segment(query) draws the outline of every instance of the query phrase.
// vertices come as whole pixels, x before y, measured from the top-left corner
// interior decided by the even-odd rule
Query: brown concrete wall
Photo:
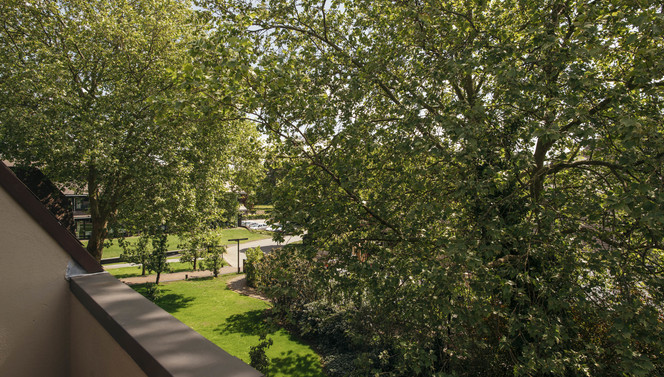
[[[71,355],[71,377],[104,377],[127,376],[138,377],[147,376],[127,353],[78,300],[71,294]]]
[[[65,278],[66,270],[70,257],[0,186],[0,376],[69,376],[69,285]]]

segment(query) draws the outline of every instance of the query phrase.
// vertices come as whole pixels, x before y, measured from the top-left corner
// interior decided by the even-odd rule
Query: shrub
[[[266,339],[266,334],[261,334],[259,340],[259,344],[255,346],[251,346],[249,351],[250,359],[250,365],[262,373],[266,376],[268,376],[268,370],[270,363],[270,361],[265,352],[273,343],[272,339]]]
[[[264,252],[258,247],[255,248],[251,248],[246,251],[247,258],[244,264],[244,272],[246,273],[247,285],[256,288],[257,284],[258,277],[256,271],[256,264],[262,260],[264,256]]]
[[[305,305],[318,299],[318,292],[314,285],[314,265],[304,254],[300,248],[295,246],[289,246],[274,250],[269,254],[265,255],[260,262],[255,263],[255,272],[257,279],[257,288],[271,300],[274,306],[273,312],[284,319],[289,316],[291,311],[296,311]]]
[[[161,291],[159,285],[155,283],[147,283],[145,287],[145,297],[154,302],[160,298],[161,296]]]
[[[327,376],[332,377],[345,377],[351,375],[355,370],[355,363],[356,355],[352,353],[345,353],[339,354],[335,353],[323,357],[324,371]]]

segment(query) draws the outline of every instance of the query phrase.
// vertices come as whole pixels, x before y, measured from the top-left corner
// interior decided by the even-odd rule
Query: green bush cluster
[[[255,260],[252,272],[255,284],[274,304],[272,315],[298,335],[311,342],[322,356],[326,373],[330,376],[425,376],[438,375],[477,376],[481,375],[502,376],[520,375],[545,376],[566,375],[621,376],[627,369],[628,375],[653,376],[661,375],[663,360],[651,357],[662,354],[663,346],[656,334],[661,333],[662,321],[648,321],[652,313],[630,313],[636,323],[623,323],[628,307],[605,312],[595,311],[583,300],[566,304],[550,300],[547,310],[559,323],[557,334],[544,331],[552,322],[539,307],[530,307],[511,301],[509,296],[497,296],[490,302],[462,290],[452,291],[446,305],[436,297],[427,295],[433,281],[395,281],[374,271],[373,285],[394,284],[394,295],[389,297],[373,297],[368,290],[358,289],[355,297],[348,296],[340,287],[345,284],[355,284],[364,270],[347,271],[336,268],[334,264],[302,245],[292,245]],[[583,363],[571,363],[574,357],[582,358],[581,353],[594,356],[595,363],[590,367]],[[428,301],[432,309],[429,313],[414,312],[413,307]],[[493,307],[511,307],[511,317],[489,308]],[[532,318],[524,326],[514,321],[520,315],[528,315]],[[518,343],[537,340],[539,349]],[[517,347],[523,347],[522,356],[510,354]],[[569,358],[567,366],[561,363],[560,356]],[[464,317],[449,314],[463,311],[468,315]],[[476,316],[482,308],[487,308],[483,316]],[[552,357],[543,359],[539,355],[552,353]],[[383,306],[390,306],[393,310],[385,311]],[[641,340],[634,343],[632,336]]]
[[[256,265],[262,260],[264,256],[264,252],[258,247],[254,247],[256,248],[251,248],[246,251],[247,258],[244,263],[244,271],[246,275],[247,285],[255,288],[257,287],[258,277],[256,273]]]
[[[246,274],[260,291],[270,298],[273,304],[272,315],[293,332],[313,343],[318,352],[323,355],[327,375],[332,377],[337,376],[346,376],[355,369],[354,362],[356,356],[352,351],[351,323],[349,313],[346,308],[332,303],[324,298],[320,291],[321,287],[315,277],[320,271],[317,266],[305,257],[307,253],[303,245],[289,245],[283,248],[274,250],[268,255],[255,252],[248,254],[249,268]]]
[[[145,291],[144,296],[149,299],[149,300],[154,302],[158,300],[162,295],[162,293],[159,285],[154,283],[147,283],[145,286]]]

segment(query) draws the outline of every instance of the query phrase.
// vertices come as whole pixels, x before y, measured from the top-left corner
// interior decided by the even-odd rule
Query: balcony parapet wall
[[[178,376],[197,377],[208,376],[231,377],[258,377],[263,375],[239,359],[229,354],[106,272],[72,277],[70,281],[70,288],[74,297],[115,341],[147,376]],[[113,357],[117,357],[118,352],[90,347],[90,349],[78,349],[71,352],[83,352],[78,359]],[[112,370],[94,370],[95,375],[113,376],[118,375]],[[101,360],[90,365],[115,365],[112,360]],[[100,335],[91,333],[77,336],[96,337]],[[85,375],[93,371],[80,371]],[[72,328],[76,329],[76,324],[72,323]],[[95,343],[103,346],[103,342]]]

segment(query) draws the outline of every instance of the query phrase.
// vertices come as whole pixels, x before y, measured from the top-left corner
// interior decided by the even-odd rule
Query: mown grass
[[[249,348],[259,343],[259,334],[264,333],[275,342],[266,352],[271,361],[269,376],[275,376],[323,377],[320,359],[308,346],[298,341],[284,330],[267,324],[264,320],[264,314],[269,304],[260,300],[240,295],[228,289],[226,285],[227,280],[238,275],[232,274],[212,278],[166,283],[161,286],[162,295],[155,303],[214,343],[233,355],[249,363]],[[144,285],[137,285],[132,287],[144,294]]]
[[[139,264],[138,266],[115,268],[109,268],[105,270],[117,278],[125,278],[132,277],[141,276],[142,268]],[[172,263],[168,263],[168,265],[171,269],[171,271],[165,273],[180,272],[191,271],[192,267],[191,263],[174,262]],[[146,271],[146,275],[150,275],[150,273]]]
[[[272,235],[266,232],[251,231],[244,228],[230,228],[220,230],[222,239],[225,245],[231,245],[236,243],[228,241],[228,239],[239,238],[249,238],[248,240],[240,242],[243,243],[261,239],[270,238]],[[107,246],[104,247],[103,254],[103,258],[110,258],[119,257],[123,250],[119,245],[117,239],[107,240]],[[180,249],[181,240],[177,235],[168,235],[167,242],[167,251]],[[126,240],[131,243],[136,243],[139,237],[127,237]],[[87,246],[87,240],[82,240],[83,246]]]

